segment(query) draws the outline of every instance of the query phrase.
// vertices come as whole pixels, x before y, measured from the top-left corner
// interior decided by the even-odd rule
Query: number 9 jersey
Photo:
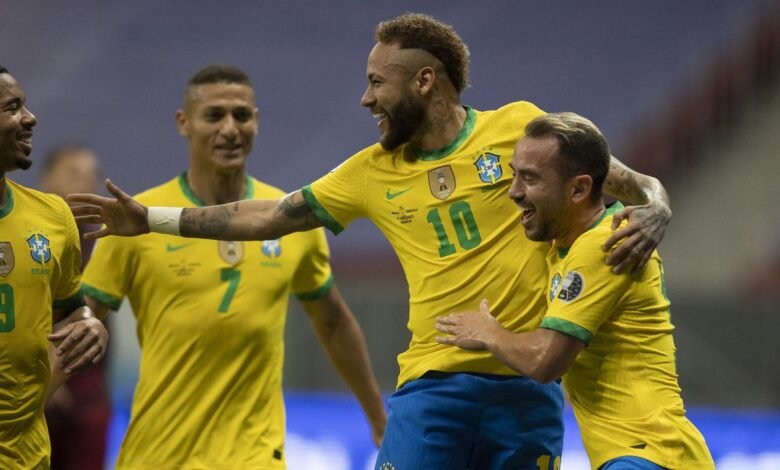
[[[302,300],[318,299],[328,293],[332,280],[325,234],[322,229],[262,242],[229,242],[183,238],[155,233],[133,238],[109,237],[98,242],[84,276],[84,293],[117,310],[123,297],[127,295],[138,323],[137,333],[141,351],[139,382],[135,392],[130,424],[119,454],[117,468],[283,468],[284,415],[281,386],[284,345],[283,334],[290,292]],[[203,205],[190,189],[185,174],[136,197],[142,204],[193,207]],[[278,199],[285,193],[247,176],[245,199]]]
[[[481,300],[487,297],[499,322],[514,332],[528,331],[538,327],[545,306],[542,294],[547,272],[545,256],[550,244],[531,242],[525,236],[519,223],[521,213],[506,193],[512,179],[511,160],[516,142],[521,138],[526,124],[544,113],[530,102],[515,102],[494,111],[480,112],[466,106],[467,118],[459,134],[449,147],[427,154],[405,144],[390,152],[376,144],[357,153],[327,175],[302,190],[309,205],[328,229],[337,234],[354,219],[366,216],[381,230],[395,250],[405,272],[410,292],[409,328],[413,335],[408,349],[399,356],[400,373],[398,386],[420,377],[428,371],[465,372],[518,375],[487,352],[471,352],[439,344],[435,340],[437,333],[434,327],[436,317],[459,311],[476,310]]]

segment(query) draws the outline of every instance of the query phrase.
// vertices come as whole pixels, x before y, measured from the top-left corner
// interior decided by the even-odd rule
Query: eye
[[[246,110],[242,109],[242,110],[235,111],[233,115],[236,120],[240,122],[247,122],[251,120],[253,116],[253,114],[250,110]]]
[[[212,111],[207,111],[205,114],[205,119],[211,122],[215,122],[221,120],[224,115],[224,113],[218,110],[210,110]]]

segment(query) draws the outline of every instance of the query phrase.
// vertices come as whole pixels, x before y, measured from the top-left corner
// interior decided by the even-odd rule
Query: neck
[[[427,120],[423,125],[417,136],[412,139],[410,143],[417,149],[427,152],[439,150],[447,146],[456,139],[465,122],[467,115],[466,111],[462,105],[458,102],[447,102],[443,99],[432,104]]]
[[[234,172],[224,173],[216,173],[212,170],[208,170],[195,166],[191,166],[187,173],[187,181],[194,194],[206,205],[213,205],[224,204],[237,201],[243,199],[246,193],[245,172],[243,168]]]
[[[4,205],[6,201],[6,187],[7,185],[4,173],[0,173],[0,207]]]
[[[555,246],[558,248],[570,248],[579,236],[588,230],[598,221],[605,211],[605,206],[603,200],[600,200],[595,203],[590,204],[582,209],[576,209],[570,218],[571,222],[565,234],[555,239]]]

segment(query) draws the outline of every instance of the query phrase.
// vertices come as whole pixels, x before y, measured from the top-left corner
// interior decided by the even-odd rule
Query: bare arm
[[[436,338],[439,343],[453,345],[470,350],[488,350],[498,359],[511,368],[542,383],[547,383],[561,377],[568,369],[585,344],[574,337],[555,331],[541,328],[531,332],[515,334],[501,326],[489,312],[487,301],[483,299],[479,312],[457,313],[437,318],[436,328],[441,332],[450,335]]]
[[[612,228],[616,232],[604,243],[604,249],[608,251],[615,245],[620,244],[608,255],[606,263],[614,266],[614,272],[621,272],[629,268],[636,272],[644,266],[662,239],[672,216],[671,205],[668,193],[658,179],[634,171],[612,156],[610,163],[610,170],[604,183],[604,191],[613,196],[632,205],[614,215]],[[625,218],[630,222],[623,228],[615,230]]]
[[[296,191],[279,200],[250,200],[221,205],[196,208],[186,208],[181,211],[178,228],[183,237],[218,239],[235,241],[274,239],[293,232],[309,230],[323,225],[313,212],[306,202],[301,191]],[[71,208],[78,223],[105,224],[100,230],[85,234],[85,238],[97,238],[109,235],[133,236],[154,231],[162,231],[154,223],[150,226],[148,219],[149,209],[136,201],[108,180],[105,185],[114,198],[108,198],[92,194],[73,194],[68,197],[69,201],[80,205]],[[162,226],[170,220],[162,220]]]
[[[335,285],[333,285],[328,294],[321,299],[301,302],[311,320],[319,340],[325,349],[332,363],[357,398],[370,424],[373,441],[378,447],[381,443],[387,419],[382,399],[369,359],[364,336],[355,318]]]

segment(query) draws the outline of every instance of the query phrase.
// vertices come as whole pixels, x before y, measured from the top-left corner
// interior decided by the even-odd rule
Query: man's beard
[[[26,157],[17,157],[16,159],[15,157],[16,165],[17,167],[22,170],[26,170],[30,168],[31,167],[33,162],[30,158]]]
[[[396,149],[401,145],[407,143],[424,122],[425,118],[425,110],[423,105],[410,96],[402,99],[390,110],[388,118],[389,122],[388,130],[380,139],[380,143],[385,150],[392,151]]]

